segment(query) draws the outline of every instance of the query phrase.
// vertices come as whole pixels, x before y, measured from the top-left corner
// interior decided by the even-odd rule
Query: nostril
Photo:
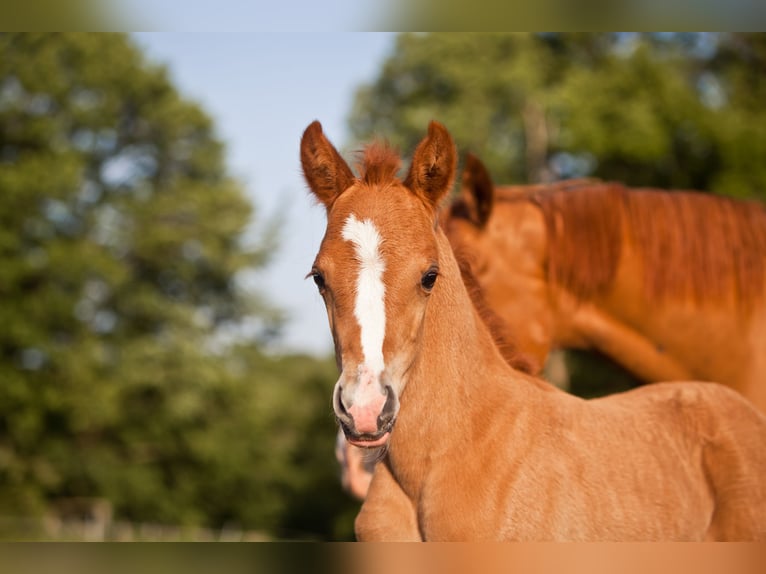
[[[386,400],[379,416],[378,417],[378,424],[380,428],[390,425],[396,416],[397,404],[397,400],[392,388],[387,384],[384,389]]]
[[[338,416],[346,419],[350,419],[351,415],[343,402],[342,395],[343,394],[339,388],[338,391],[334,395],[334,410]]]

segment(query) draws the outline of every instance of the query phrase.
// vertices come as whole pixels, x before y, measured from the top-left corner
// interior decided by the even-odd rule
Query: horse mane
[[[548,275],[551,283],[566,289],[583,300],[602,294],[611,286],[627,240],[642,262],[645,292],[657,300],[686,297],[698,305],[734,294],[738,305],[746,306],[762,296],[766,269],[766,208],[760,203],[689,191],[666,191],[655,189],[629,189],[618,183],[577,182],[568,186],[564,183],[532,190],[526,197],[540,208],[544,216],[549,244],[548,255]]]
[[[488,305],[481,287],[473,272],[470,257],[463,250],[453,250],[458,264],[463,282],[467,290],[474,307],[489,330],[495,344],[506,362],[516,370],[533,375],[538,373],[540,369],[535,360],[520,351],[506,324]]]

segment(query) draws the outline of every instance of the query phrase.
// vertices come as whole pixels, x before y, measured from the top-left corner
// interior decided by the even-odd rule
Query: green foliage
[[[403,34],[376,81],[359,89],[349,123],[356,138],[363,141],[375,134],[383,135],[403,150],[412,150],[429,119],[437,119],[447,125],[462,151],[473,151],[485,161],[496,181],[503,183],[534,182],[566,177],[591,176],[665,188],[691,188],[746,197],[766,197],[766,166],[763,161],[766,144],[766,120],[762,103],[766,97],[766,81],[763,74],[766,52],[764,34]]]
[[[217,527],[230,525],[288,536],[349,536],[349,521],[336,523],[337,510],[353,505],[340,490],[333,450],[335,428],[328,404],[336,369],[333,363],[304,357],[275,358],[261,354],[258,347],[278,330],[282,316],[257,294],[243,291],[237,275],[264,266],[275,242],[268,225],[257,245],[245,243],[244,233],[255,213],[240,186],[224,169],[224,149],[207,114],[177,93],[163,68],[147,63],[126,36],[109,34],[1,34],[0,39],[0,337],[0,515],[41,514],[60,499],[89,497],[109,499],[119,520]],[[239,327],[242,320],[258,327],[255,334]],[[294,505],[314,509],[309,517]]]

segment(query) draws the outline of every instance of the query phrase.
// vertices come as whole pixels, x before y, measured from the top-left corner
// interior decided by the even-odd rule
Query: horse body
[[[366,153],[363,177],[355,178],[315,122],[305,131],[300,149],[304,173],[313,193],[327,207],[328,227],[311,273],[323,296],[342,371],[333,395],[333,408],[350,443],[385,450],[355,525],[359,540],[639,540],[766,539],[766,449],[766,418],[733,391],[708,383],[659,384],[596,401],[582,401],[515,369],[505,360],[469,294],[447,238],[436,223],[436,205],[448,190],[455,161],[454,144],[445,129],[434,122],[416,151],[407,179],[395,180],[392,160],[376,148]]]
[[[766,413],[766,382],[762,374],[766,366],[766,212],[761,205],[685,192],[670,193],[653,190],[628,190],[619,185],[585,181],[564,182],[551,186],[493,187],[482,165],[472,157],[464,175],[463,196],[441,221],[454,248],[473,257],[473,267],[490,306],[511,326],[528,326],[518,332],[519,346],[543,364],[551,348],[595,348],[615,360],[644,381],[699,380],[720,382],[739,391]],[[652,208],[659,221],[651,222]],[[698,212],[696,218],[683,213]]]

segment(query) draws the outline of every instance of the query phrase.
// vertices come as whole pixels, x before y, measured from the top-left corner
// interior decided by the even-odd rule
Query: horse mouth
[[[373,434],[367,433],[359,434],[347,426],[343,421],[339,421],[341,427],[348,443],[361,448],[374,448],[382,446],[386,444],[390,436],[390,432],[393,425],[393,421],[385,426],[377,432]]]
[[[386,431],[377,438],[368,438],[366,437],[352,438],[346,435],[346,439],[351,445],[362,448],[376,448],[385,445],[389,438],[390,432]]]

